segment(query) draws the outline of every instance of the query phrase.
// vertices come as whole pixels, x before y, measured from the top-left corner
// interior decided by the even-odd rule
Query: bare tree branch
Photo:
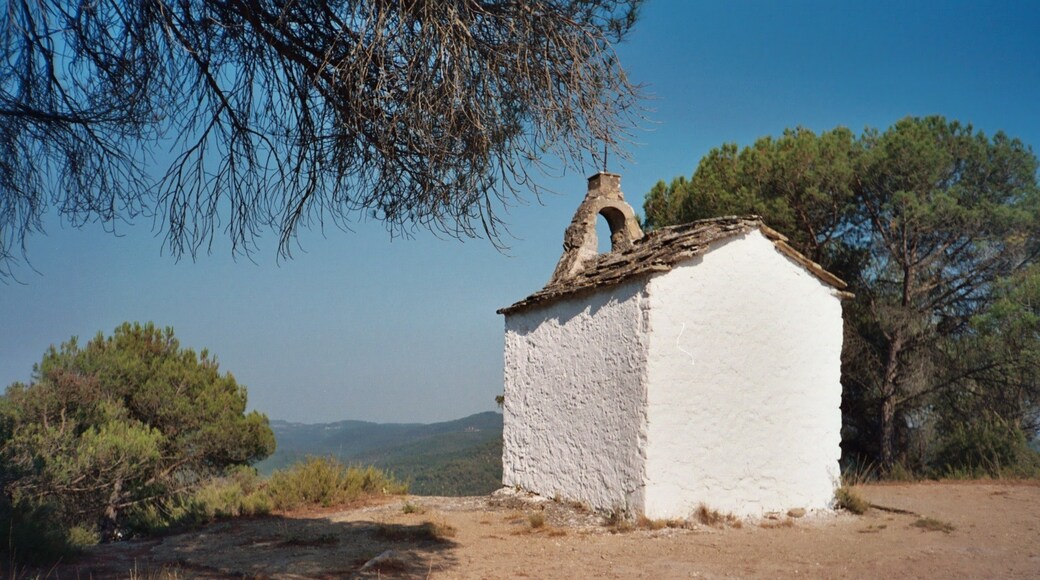
[[[605,142],[620,156],[640,118],[639,89],[630,84],[611,47],[628,34],[641,0],[187,0],[97,1],[21,0],[7,3],[0,20],[0,277],[24,254],[26,236],[41,230],[42,216],[52,206],[73,224],[154,216],[175,256],[208,250],[217,235],[227,235],[235,252],[250,252],[259,233],[272,229],[279,234],[279,254],[288,257],[299,228],[330,222],[341,227],[362,215],[384,221],[393,235],[420,227],[459,237],[486,235],[496,242],[502,225],[498,212],[530,188],[539,193],[536,177],[547,170],[583,169],[598,162]]]

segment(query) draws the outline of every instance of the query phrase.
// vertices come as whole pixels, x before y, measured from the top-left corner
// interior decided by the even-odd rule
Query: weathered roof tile
[[[601,254],[586,261],[576,275],[552,281],[541,290],[514,304],[497,311],[501,314],[510,314],[536,305],[554,301],[599,288],[619,284],[628,279],[671,270],[682,261],[705,253],[713,243],[757,229],[775,243],[777,249],[823,281],[840,291],[847,287],[846,283],[789,246],[786,237],[764,225],[759,216],[728,216],[697,221],[650,231],[623,250]],[[842,297],[848,297],[847,293],[841,292]]]

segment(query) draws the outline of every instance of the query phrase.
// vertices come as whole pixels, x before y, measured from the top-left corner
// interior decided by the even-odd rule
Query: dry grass
[[[641,514],[637,519],[635,524],[637,528],[647,530],[659,530],[667,528],[683,528],[687,527],[687,522],[679,519],[651,519]]]
[[[565,529],[549,525],[543,512],[540,511],[529,514],[526,518],[527,526],[512,531],[511,535],[544,534],[553,537],[559,537],[568,534]],[[524,520],[522,514],[514,514],[514,517],[506,519],[513,524],[521,524]]]
[[[763,529],[771,529],[790,528],[794,527],[794,520],[789,517],[782,519],[767,519],[760,522],[759,527]]]
[[[332,457],[310,457],[284,470],[275,471],[269,480],[266,490],[274,509],[288,511],[308,506],[319,506],[343,505],[364,497],[407,494],[407,485],[396,480],[392,475],[372,467],[364,468],[344,465]]]
[[[849,465],[842,469],[841,476],[841,484],[844,486],[852,486],[875,482],[878,480],[878,466],[873,462],[867,463],[858,463]]]
[[[434,535],[437,539],[442,540],[455,537],[457,535],[458,529],[444,521],[438,523],[436,522],[428,521],[423,524],[432,526]]]
[[[848,486],[843,486],[838,488],[835,492],[836,507],[850,512],[859,515],[865,514],[871,505]]]
[[[910,525],[928,531],[939,531],[948,534],[957,529],[951,523],[929,517],[925,517],[917,520]]]
[[[132,580],[178,580],[181,578],[179,569],[175,567],[168,567],[164,566],[158,570],[143,570],[139,569],[136,561],[133,568],[128,571],[127,579]]]
[[[720,512],[701,504],[695,512],[691,520],[675,519],[651,519],[644,515],[640,515],[633,521],[627,517],[627,513],[622,510],[614,510],[605,517],[604,524],[613,533],[623,533],[638,530],[658,531],[664,529],[687,529],[694,525],[694,521],[704,525],[715,527],[730,527],[739,529],[743,527],[743,521],[733,514]]]
[[[616,508],[608,513],[604,521],[604,526],[610,529],[611,533],[622,533],[630,531],[634,528],[633,523],[629,520],[627,511],[620,508]]]
[[[528,523],[532,529],[536,529],[541,528],[545,526],[545,515],[541,512],[537,512],[528,516]]]
[[[700,504],[694,514],[695,519],[701,524],[713,527],[723,527],[727,526],[735,528],[742,528],[743,522],[733,514],[720,512],[709,508],[704,504]]]
[[[516,524],[521,523],[525,521],[526,517],[524,513],[519,511],[511,511],[503,516],[503,518],[506,522]]]
[[[406,501],[402,507],[402,513],[407,514],[426,514],[426,509],[422,505],[414,504]]]

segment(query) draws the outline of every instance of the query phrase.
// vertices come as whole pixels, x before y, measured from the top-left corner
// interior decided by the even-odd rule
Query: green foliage
[[[418,495],[455,496],[485,495],[501,487],[502,475],[501,459],[502,455],[501,437],[460,450],[441,454],[435,453],[425,458],[418,450],[413,454],[400,453],[388,457],[375,463],[392,471],[409,482],[410,491]]]
[[[772,227],[792,237],[793,243],[817,261],[830,242],[844,231],[843,219],[854,209],[852,194],[854,136],[848,129],[840,128],[817,135],[805,128],[786,130],[778,139],[766,137],[741,150],[734,144],[726,144],[710,151],[700,163],[691,179],[678,177],[669,185],[659,181],[647,195],[644,204],[647,227],[659,227],[724,215],[763,215]]]
[[[934,476],[947,478],[1010,477],[1040,477],[1040,455],[1029,446],[1027,439],[1020,427],[997,416],[984,415],[973,422],[955,424],[941,437],[929,462]]]
[[[405,494],[408,488],[388,474],[375,468],[346,467],[331,458],[310,458],[287,469],[276,471],[269,480],[262,480],[253,467],[241,467],[229,470],[228,475],[211,479],[189,495],[181,495],[131,509],[127,515],[127,528],[138,533],[152,535],[174,530],[189,528],[229,518],[263,516],[275,510],[288,510],[319,505],[328,506],[347,503],[366,496]]]
[[[896,461],[887,471],[883,473],[884,478],[890,481],[896,481],[909,482],[916,481],[921,479],[920,475],[912,469],[908,467],[902,462]]]
[[[66,535],[77,527],[92,533],[111,534],[128,526],[130,513],[159,515],[210,478],[225,473],[229,468],[259,460],[274,451],[274,437],[263,414],[246,411],[246,390],[229,374],[220,374],[217,362],[207,354],[181,348],[171,329],[160,330],[152,325],[122,324],[110,338],[100,334],[81,348],[75,338],[57,348],[51,346],[35,369],[31,385],[12,384],[0,400],[0,486],[16,517],[26,505],[46,512],[53,528]],[[87,536],[76,531],[72,540],[80,543]]]
[[[234,517],[267,515],[273,510],[273,503],[267,490],[253,468],[244,467],[234,470],[229,476],[213,479],[196,491],[185,504],[184,517],[185,523],[198,524]]]
[[[407,514],[422,514],[426,511],[423,506],[414,504],[410,502],[406,502],[402,507],[402,513]]]
[[[69,529],[63,525],[58,515],[51,506],[24,500],[12,503],[0,499],[0,553],[6,553],[12,561],[33,565],[48,564],[73,555],[76,551]]]
[[[68,530],[68,544],[75,550],[79,550],[96,545],[100,542],[100,536],[97,531],[80,526],[74,526]]]
[[[364,496],[377,494],[394,495],[408,493],[407,485],[401,483],[385,472],[373,467],[348,467],[333,458],[321,457],[312,457],[288,469],[276,471],[271,477],[267,489],[273,508],[280,510],[290,510],[308,506],[327,506],[352,502]]]
[[[793,246],[848,282],[856,298],[845,303],[846,333],[842,357],[844,451],[854,462],[876,461],[885,473],[901,461],[906,468],[921,469],[938,436],[956,422],[972,421],[983,412],[992,413],[1032,434],[1040,428],[1040,273],[1037,259],[1040,254],[1040,190],[1037,186],[1037,159],[1028,146],[999,132],[990,138],[969,126],[937,116],[903,119],[883,132],[868,128],[858,137],[843,127],[818,134],[803,128],[785,131],[779,138],[763,138],[742,149],[731,143],[713,150],[702,160],[691,178],[658,183],[647,195],[644,206],[647,226],[658,227],[721,215],[760,214],[766,223],[790,237]]]

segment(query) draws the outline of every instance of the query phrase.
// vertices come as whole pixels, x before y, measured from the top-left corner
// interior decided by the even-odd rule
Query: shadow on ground
[[[158,540],[134,541],[98,547],[76,562],[39,572],[40,578],[157,578],[333,578],[378,576],[421,577],[453,567],[457,563],[452,553],[457,544],[449,538],[455,531],[445,524],[432,521],[410,524],[363,521],[339,522],[324,518],[294,518],[271,516],[217,523],[195,531],[169,536]]]

